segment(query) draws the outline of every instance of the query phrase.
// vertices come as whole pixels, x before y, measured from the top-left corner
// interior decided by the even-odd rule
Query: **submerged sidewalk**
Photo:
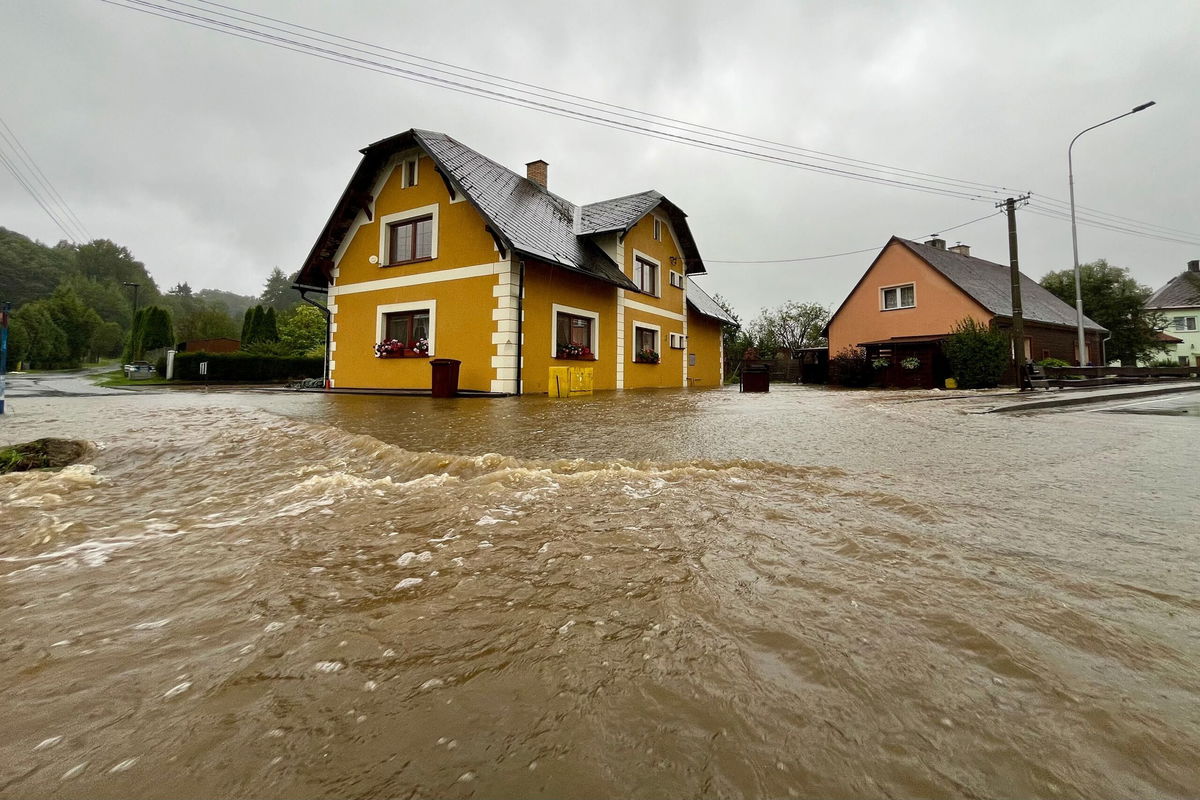
[[[1090,388],[1070,389],[1037,390],[993,396],[987,399],[998,401],[997,405],[980,411],[979,413],[997,413],[1042,410],[1086,404],[1146,398],[1156,396],[1200,391],[1200,381],[1189,380],[1163,384],[1108,386]]]

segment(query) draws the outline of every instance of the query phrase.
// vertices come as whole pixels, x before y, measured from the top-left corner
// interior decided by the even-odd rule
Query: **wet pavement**
[[[114,367],[110,366],[92,367],[68,371],[30,372],[9,372],[5,377],[6,381],[5,394],[7,400],[26,398],[61,397],[86,397],[125,394],[128,390],[97,386],[93,381],[92,376],[111,371]]]

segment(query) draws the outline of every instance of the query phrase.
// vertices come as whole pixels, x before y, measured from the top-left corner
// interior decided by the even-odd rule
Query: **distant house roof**
[[[1147,300],[1146,307],[1153,309],[1188,308],[1200,307],[1200,273],[1194,272],[1185,272],[1174,277]]]
[[[1012,310],[1010,267],[985,260],[893,236],[892,240],[901,243],[994,315],[1011,318]],[[1076,310],[1023,273],[1020,278],[1023,320],[1067,327],[1076,327]],[[1103,327],[1084,315],[1084,328],[1105,331]]]
[[[721,321],[727,324],[737,325],[736,321],[710,296],[696,284],[694,280],[689,282],[686,294],[688,304],[698,313]]]
[[[687,274],[704,273],[704,266],[686,222],[686,215],[658,192],[647,192],[580,207],[512,171],[442,133],[413,129],[364,147],[361,162],[300,272],[299,284],[326,286],[337,250],[359,212],[373,201],[370,193],[378,175],[392,155],[417,145],[433,159],[438,173],[452,194],[462,194],[477,210],[498,242],[518,253],[588,275],[625,289],[637,289],[616,263],[592,240],[594,235],[612,232],[623,234],[654,207],[663,206],[679,236]]]

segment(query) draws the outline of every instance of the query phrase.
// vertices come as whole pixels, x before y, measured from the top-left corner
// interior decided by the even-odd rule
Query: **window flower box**
[[[634,359],[636,363],[658,364],[660,361],[660,354],[652,349],[645,348],[637,352]]]
[[[428,340],[422,339],[409,343],[404,343],[394,339],[388,339],[374,345],[374,351],[377,358],[424,358],[429,356],[429,347]]]
[[[595,361],[596,358],[589,346],[576,344],[567,344],[559,347],[555,357],[559,359],[576,360]]]

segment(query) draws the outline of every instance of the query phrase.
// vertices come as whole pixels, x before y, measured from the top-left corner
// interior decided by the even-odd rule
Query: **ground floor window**
[[[556,312],[556,338],[555,357],[560,358],[586,360],[595,360],[593,348],[593,329],[595,320],[589,317],[565,312]]]
[[[660,359],[658,340],[659,333],[656,329],[634,325],[634,361],[642,363],[658,363]]]
[[[427,308],[386,313],[383,316],[383,340],[376,345],[376,354],[380,356],[420,356],[427,355],[429,351],[430,325],[430,312]]]

